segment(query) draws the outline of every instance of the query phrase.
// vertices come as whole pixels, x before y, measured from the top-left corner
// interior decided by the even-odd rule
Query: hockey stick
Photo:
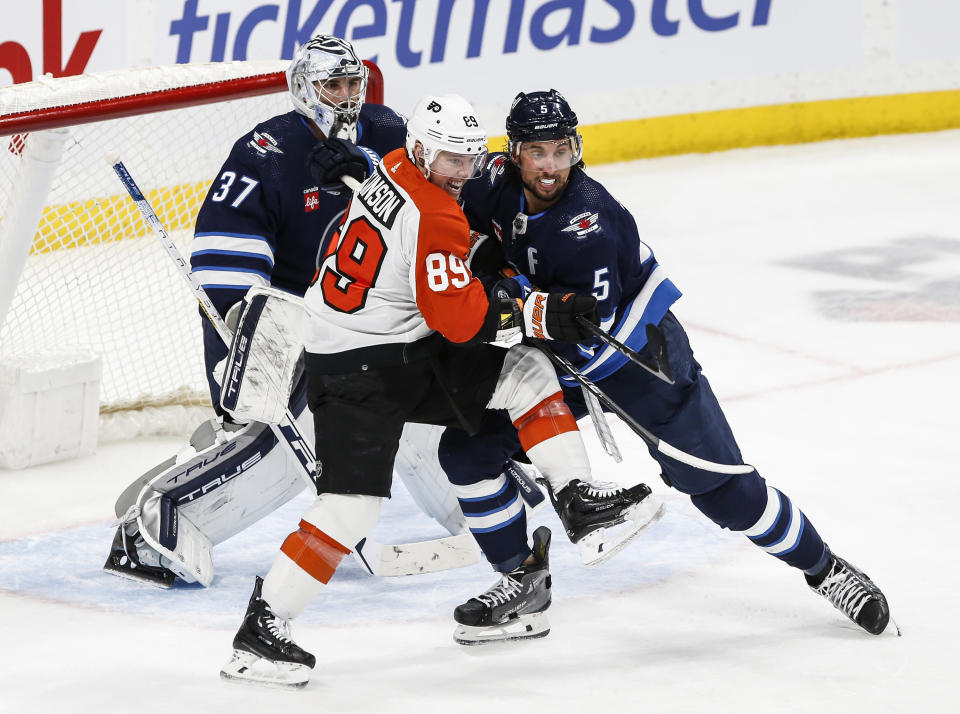
[[[117,160],[112,167],[149,226],[153,229],[215,329],[219,337],[229,346],[232,341],[232,334],[196,277],[191,272],[189,267],[160,220],[122,161]],[[301,466],[303,478],[316,490],[314,467],[316,459],[312,449],[302,435],[291,412],[287,409],[280,423],[270,426],[278,440],[286,445]],[[434,570],[452,569],[477,562],[475,542],[471,534],[461,534],[436,541],[443,544],[432,558]],[[422,547],[432,542],[381,545],[381,562],[385,559],[394,565],[392,575],[413,574],[427,571],[420,566],[423,556]]]
[[[357,561],[370,573],[377,576],[400,576],[434,572],[472,565],[479,561],[479,547],[471,533],[463,533],[431,540],[402,544],[383,544],[368,538],[361,540],[355,547],[353,553]]]
[[[655,326],[648,324],[646,329],[648,341],[655,355],[656,364],[651,364],[635,350],[620,342],[607,332],[583,316],[579,315],[575,317],[579,324],[600,339],[604,343],[623,354],[629,359],[663,381],[669,384],[674,384],[674,378],[666,354],[666,345],[661,335]]]
[[[597,398],[587,389],[581,385],[581,389],[586,406],[599,439],[606,453],[612,457],[616,463],[622,463],[622,457],[617,444]]]
[[[611,399],[594,383],[562,356],[558,355],[548,346],[541,341],[536,341],[536,345],[555,363],[612,411],[623,421],[651,448],[675,460],[698,469],[721,474],[744,474],[754,472],[754,467],[747,465],[721,464],[696,457],[681,450],[660,439],[637,422],[621,407]]]
[[[113,168],[147,223],[159,237],[166,251],[176,265],[180,274],[184,278],[221,340],[229,347],[233,338],[231,331],[192,272],[156,214],[125,166],[120,160],[113,164]],[[287,408],[279,424],[270,426],[278,440],[286,444],[290,452],[302,466],[302,474],[310,486],[316,489],[316,482],[314,473],[315,455],[301,433],[291,412]]]

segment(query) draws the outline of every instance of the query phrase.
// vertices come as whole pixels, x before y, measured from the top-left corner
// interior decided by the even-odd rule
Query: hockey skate
[[[890,619],[889,607],[885,596],[866,574],[836,555],[832,555],[829,565],[821,575],[805,577],[812,590],[821,595],[854,622],[869,633],[875,635],[881,634],[886,628]]]
[[[222,668],[220,674],[224,679],[282,688],[302,688],[308,683],[310,671],[316,663],[315,657],[295,644],[290,636],[290,622],[276,615],[261,595],[263,579],[258,576],[242,624],[233,641],[234,650],[231,658]]]
[[[503,576],[500,582],[482,594],[457,607],[454,612],[454,618],[458,625],[454,633],[455,642],[464,645],[475,645],[498,641],[545,637],[550,632],[545,612],[551,603],[551,577],[549,573],[549,552],[551,531],[543,525],[533,532],[533,563],[521,566]]]
[[[162,565],[160,561],[160,555],[149,551],[156,556],[156,563],[147,562],[138,551],[137,540],[142,546],[143,542],[138,533],[132,536],[126,534],[123,525],[118,527],[107,561],[103,567],[104,571],[120,577],[166,589],[171,588],[176,579],[176,575],[170,570]]]
[[[608,560],[625,547],[645,529],[660,519],[664,512],[664,504],[645,483],[628,488],[602,482],[585,482],[575,479],[555,494],[550,490],[551,499],[570,540],[579,546],[581,559],[586,567],[596,567]],[[608,535],[607,530],[624,523],[629,524]]]

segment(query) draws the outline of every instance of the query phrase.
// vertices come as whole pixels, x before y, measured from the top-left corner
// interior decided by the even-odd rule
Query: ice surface
[[[218,575],[211,588],[179,587],[165,593],[100,573],[109,545],[113,501],[127,483],[178,446],[168,439],[103,446],[96,456],[0,476],[0,712],[159,712],[184,711],[375,712],[859,712],[957,712],[955,673],[960,626],[952,613],[960,583],[953,511],[960,495],[960,425],[955,414],[960,395],[960,131],[665,158],[590,169],[631,211],[668,274],[685,294],[676,308],[750,463],[805,511],[834,549],[870,574],[886,593],[904,637],[864,635],[806,587],[798,573],[701,517],[684,497],[663,487],[641,444],[621,423],[612,424],[626,461],[615,467],[583,422],[598,476],[627,483],[645,479],[667,500],[667,515],[620,555],[596,571],[583,570],[552,512],[535,519],[554,527],[552,632],[540,641],[462,648],[452,642],[452,608],[496,579],[485,566],[402,579],[374,579],[349,561],[293,627],[296,639],[319,658],[311,683],[304,691],[289,693],[225,683],[218,678],[256,573],[263,573],[308,500],[305,496],[214,551]],[[382,541],[439,535],[399,488],[376,534]]]

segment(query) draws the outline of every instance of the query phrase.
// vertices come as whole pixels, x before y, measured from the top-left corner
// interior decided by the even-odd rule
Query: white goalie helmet
[[[414,150],[417,143],[422,144],[424,161],[428,177],[430,173],[449,177],[469,179],[477,177],[482,169],[487,151],[487,136],[476,117],[476,112],[470,103],[460,95],[449,94],[441,96],[429,95],[420,100],[407,123],[406,151],[411,160],[417,165]]]
[[[319,34],[297,49],[294,57],[286,72],[288,86],[295,109],[315,123],[326,136],[339,136],[354,140],[356,123],[365,98],[369,70],[357,55],[349,42],[332,35]]]

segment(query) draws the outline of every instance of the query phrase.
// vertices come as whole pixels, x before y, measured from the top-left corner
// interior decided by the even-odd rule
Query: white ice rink
[[[584,570],[551,511],[536,518],[554,528],[552,633],[542,640],[463,649],[451,640],[453,606],[495,582],[485,564],[443,574],[377,580],[347,560],[325,593],[294,624],[295,636],[319,661],[306,690],[290,692],[227,683],[218,679],[256,574],[263,573],[308,501],[305,496],[216,550],[218,576],[209,590],[184,585],[164,592],[102,574],[114,499],[133,478],[174,451],[175,440],[150,440],[102,447],[95,457],[18,472],[0,471],[0,712],[283,712],[509,712],[514,713],[721,712],[960,712],[960,628],[956,612],[960,587],[955,509],[960,495],[960,131],[652,159],[590,169],[634,213],[644,237],[684,296],[675,308],[733,427],[746,459],[802,508],[834,550],[867,571],[885,592],[904,636],[864,634],[807,588],[800,574],[700,516],[683,496],[664,487],[638,439],[618,422],[613,427],[627,459],[618,467],[601,453],[586,423],[596,475],[624,482],[646,481],[667,500],[668,512],[644,537],[597,571]],[[377,532],[383,541],[439,534],[398,489]]]

